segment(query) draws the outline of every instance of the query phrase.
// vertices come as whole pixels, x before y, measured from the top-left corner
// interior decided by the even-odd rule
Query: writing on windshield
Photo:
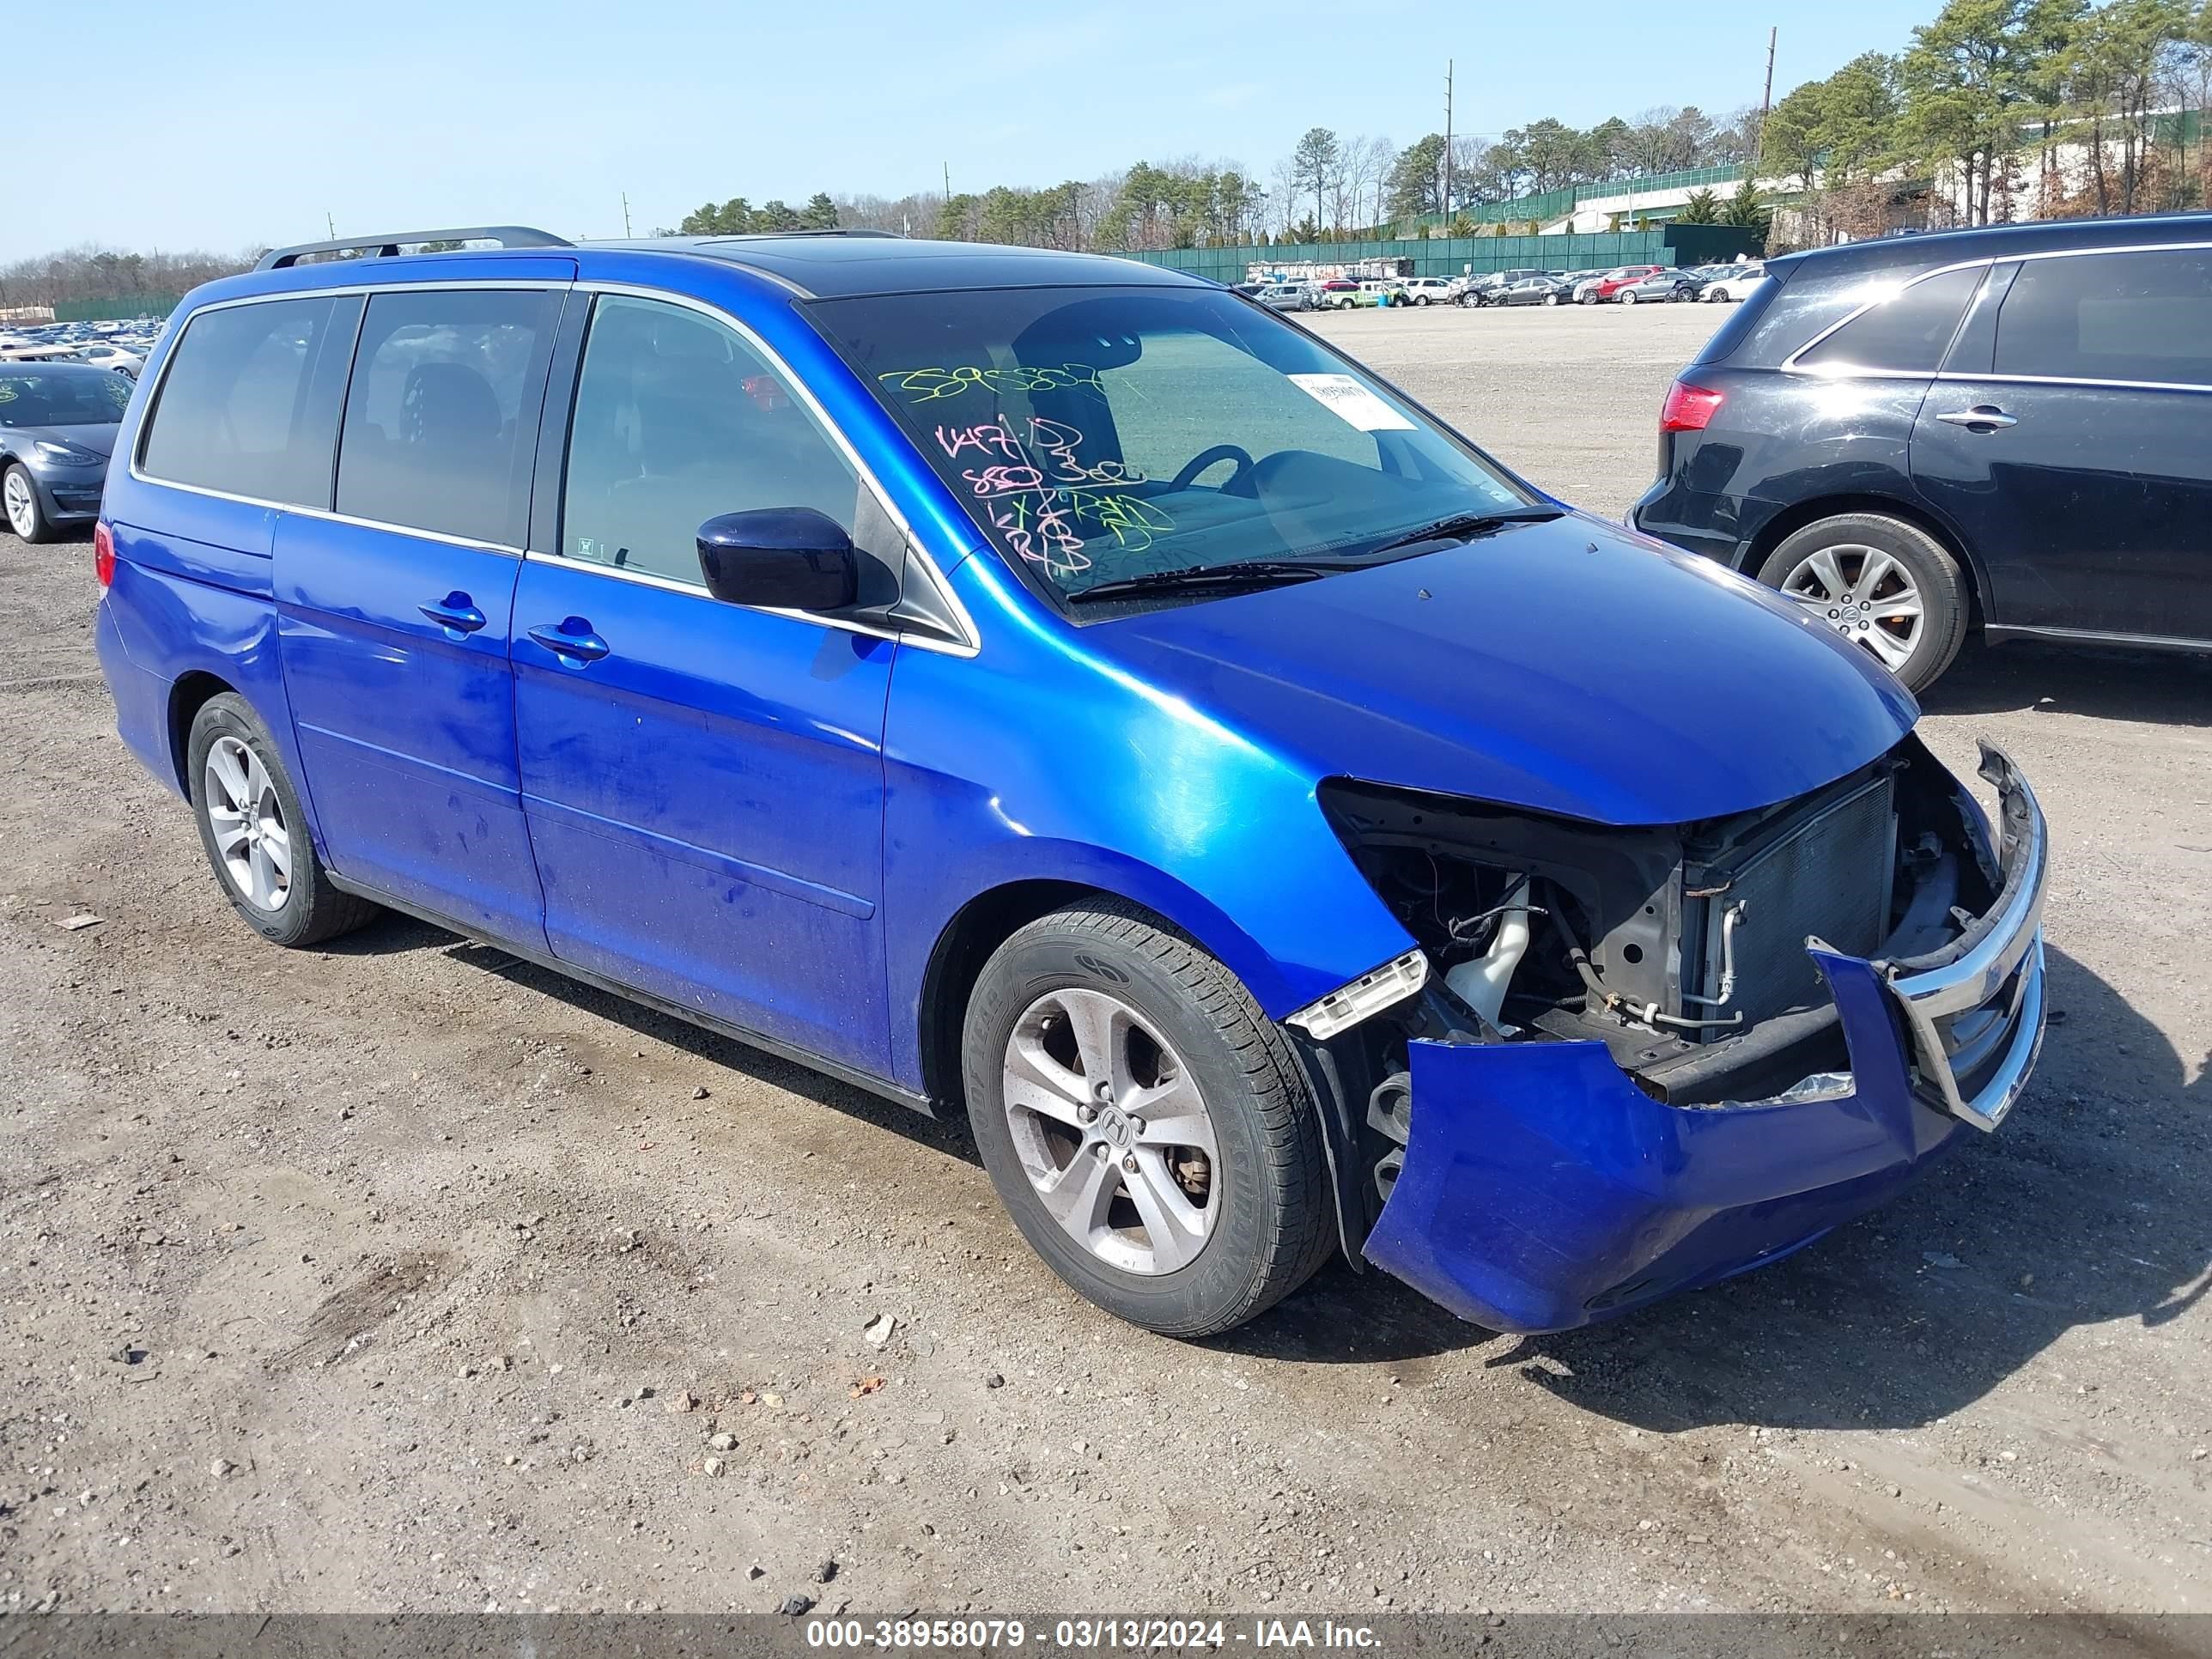
[[[933,437],[1007,551],[1063,580],[1093,567],[1085,543],[1109,536],[1121,552],[1141,552],[1176,527],[1172,515],[1133,492],[1150,480],[1121,459],[1084,460],[1084,432],[1070,422],[1035,415],[1015,418],[1001,414],[988,420],[934,425]],[[981,364],[914,368],[880,374],[879,380],[915,404],[939,402],[973,390],[1017,396],[1079,386],[1103,392],[1098,369],[1070,362],[1057,367],[1001,368]]]

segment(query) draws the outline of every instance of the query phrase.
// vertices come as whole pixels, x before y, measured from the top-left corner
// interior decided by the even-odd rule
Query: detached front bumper
[[[1501,1331],[1540,1332],[1572,1328],[1778,1260],[1882,1202],[1950,1147],[1962,1125],[1993,1130],[2017,1102],[2039,1049],[2045,1019],[2041,905],[2047,869],[2047,828],[2028,785],[2005,756],[1984,744],[1981,772],[2001,793],[1996,854],[2002,884],[1994,904],[1942,952],[1902,963],[1854,959],[1807,942],[1835,998],[1851,1070],[1810,1079],[1772,1100],[1671,1107],[1645,1095],[1597,1042],[1453,1043],[1424,1040],[1410,1043],[1411,1136],[1394,1190],[1363,1249],[1367,1258],[1463,1317]]]

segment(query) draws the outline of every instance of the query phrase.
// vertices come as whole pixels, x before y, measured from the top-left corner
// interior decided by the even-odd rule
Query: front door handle
[[[1948,411],[1939,414],[1936,418],[1948,423],[1984,432],[2013,427],[2019,423],[2016,418],[1994,405],[1983,404],[1964,410]]]
[[[585,663],[599,660],[610,654],[611,647],[593,631],[587,619],[571,616],[557,626],[545,625],[532,627],[527,630],[528,637],[562,659]]]
[[[450,592],[439,603],[419,605],[418,610],[425,617],[446,629],[462,634],[472,634],[486,626],[487,618],[466,592],[457,590]]]

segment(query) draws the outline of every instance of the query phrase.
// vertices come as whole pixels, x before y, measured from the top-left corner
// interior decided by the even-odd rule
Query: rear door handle
[[[2018,425],[2018,419],[1994,405],[1984,404],[1964,410],[1948,411],[1939,414],[1936,418],[1945,422],[1972,429],[1994,430]]]
[[[586,664],[607,657],[612,647],[593,631],[587,619],[571,616],[558,626],[543,625],[527,629],[528,637],[562,659]]]
[[[472,634],[486,626],[487,617],[474,604],[466,592],[455,590],[438,603],[421,605],[417,609],[424,617],[447,629],[463,634]]]

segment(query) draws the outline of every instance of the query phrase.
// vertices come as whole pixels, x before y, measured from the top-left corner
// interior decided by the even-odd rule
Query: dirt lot
[[[277,952],[234,923],[185,815],[123,751],[89,646],[90,549],[0,544],[9,637],[0,793],[0,1604],[83,1609],[771,1609],[794,1595],[866,1610],[2212,1608],[2212,1079],[2204,935],[2212,911],[2212,674],[2203,664],[2007,650],[1969,656],[1932,699],[1926,728],[1954,764],[1987,732],[2011,748],[2041,790],[2057,842],[2049,922],[2056,1023],[2035,1089],[2000,1135],[1972,1145],[1901,1203],[1771,1269],[1585,1334],[1518,1342],[1460,1324],[1386,1279],[1340,1267],[1231,1340],[1188,1346],[1128,1330],[1074,1299],[1019,1244],[961,1138],[831,1084],[410,923],[385,923],[324,954]],[[1549,488],[1618,514],[1648,481],[1661,389],[1719,314],[1683,307],[1637,312],[1354,313],[1321,325]]]

